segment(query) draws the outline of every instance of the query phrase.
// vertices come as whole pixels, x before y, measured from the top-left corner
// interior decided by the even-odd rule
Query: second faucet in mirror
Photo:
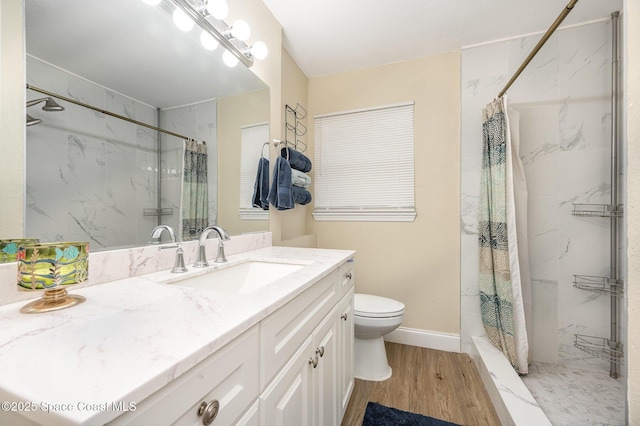
[[[223,263],[227,261],[224,250],[224,241],[231,240],[229,235],[223,228],[216,226],[209,226],[203,229],[199,239],[198,257],[193,267],[201,268],[209,266],[207,261],[205,243],[208,236],[211,231],[215,231],[219,237],[218,249],[215,261],[215,263]]]

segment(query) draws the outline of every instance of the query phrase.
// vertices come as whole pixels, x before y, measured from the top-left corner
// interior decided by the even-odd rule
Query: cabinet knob
[[[318,358],[317,354],[314,358],[310,358],[309,360],[309,364],[313,366],[314,370],[317,367],[318,363]]]
[[[323,357],[325,350],[324,346],[320,346],[320,347],[316,349],[316,354],[317,354],[321,357]]]
[[[202,422],[204,426],[209,425],[213,422],[217,415],[219,410],[219,401],[215,399],[208,403],[204,402],[200,404],[198,411],[198,416],[203,416]]]
[[[352,278],[352,273],[350,272],[346,274],[345,273],[345,277],[349,280],[353,279]]]
[[[339,317],[345,321],[347,320],[348,316],[348,315],[349,314],[345,313]]]

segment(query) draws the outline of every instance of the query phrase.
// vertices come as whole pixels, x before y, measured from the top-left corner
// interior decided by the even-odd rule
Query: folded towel
[[[265,210],[269,209],[268,195],[269,191],[269,160],[265,158],[261,157],[258,164],[256,178],[254,185],[254,189],[252,201],[252,206]]]
[[[308,189],[310,187],[311,183],[311,178],[306,174],[298,170],[294,169],[292,169],[292,185],[304,188],[304,189]]]
[[[304,172],[308,172],[312,169],[312,164],[308,157],[301,153],[293,149],[287,148],[281,148],[281,156],[285,158],[289,161],[291,167],[300,171]]]
[[[294,207],[294,201],[291,182],[291,168],[287,160],[281,157],[277,157],[273,173],[273,179],[268,196],[268,200],[276,209],[281,210],[290,209]]]
[[[303,205],[308,204],[312,199],[311,193],[308,191],[300,187],[294,186],[292,188],[293,197],[296,204],[297,203]]]

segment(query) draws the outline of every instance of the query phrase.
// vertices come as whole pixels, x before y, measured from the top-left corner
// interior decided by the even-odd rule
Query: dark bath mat
[[[362,426],[459,426],[459,425],[445,421],[422,415],[408,412],[388,407],[372,402],[368,402]]]

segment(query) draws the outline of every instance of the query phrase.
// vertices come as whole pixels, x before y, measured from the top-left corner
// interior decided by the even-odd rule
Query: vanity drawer
[[[354,267],[354,263],[353,258],[342,264],[339,268],[339,298],[342,298],[353,287],[355,282]]]
[[[260,390],[264,389],[277,373],[295,353],[307,338],[312,335],[314,329],[339,301],[337,290],[339,273],[337,269],[316,283],[304,292],[269,316],[260,323]]]
[[[253,424],[245,418],[250,412],[244,413],[257,400],[259,383],[258,376],[259,363],[257,355],[259,344],[258,326],[255,326],[225,346],[165,387],[138,404],[135,411],[129,412],[117,418],[112,424],[150,425],[154,424],[191,425],[202,424],[203,417],[197,414],[202,401],[208,403],[214,399],[219,401],[219,410],[212,425],[231,425],[239,423]]]

